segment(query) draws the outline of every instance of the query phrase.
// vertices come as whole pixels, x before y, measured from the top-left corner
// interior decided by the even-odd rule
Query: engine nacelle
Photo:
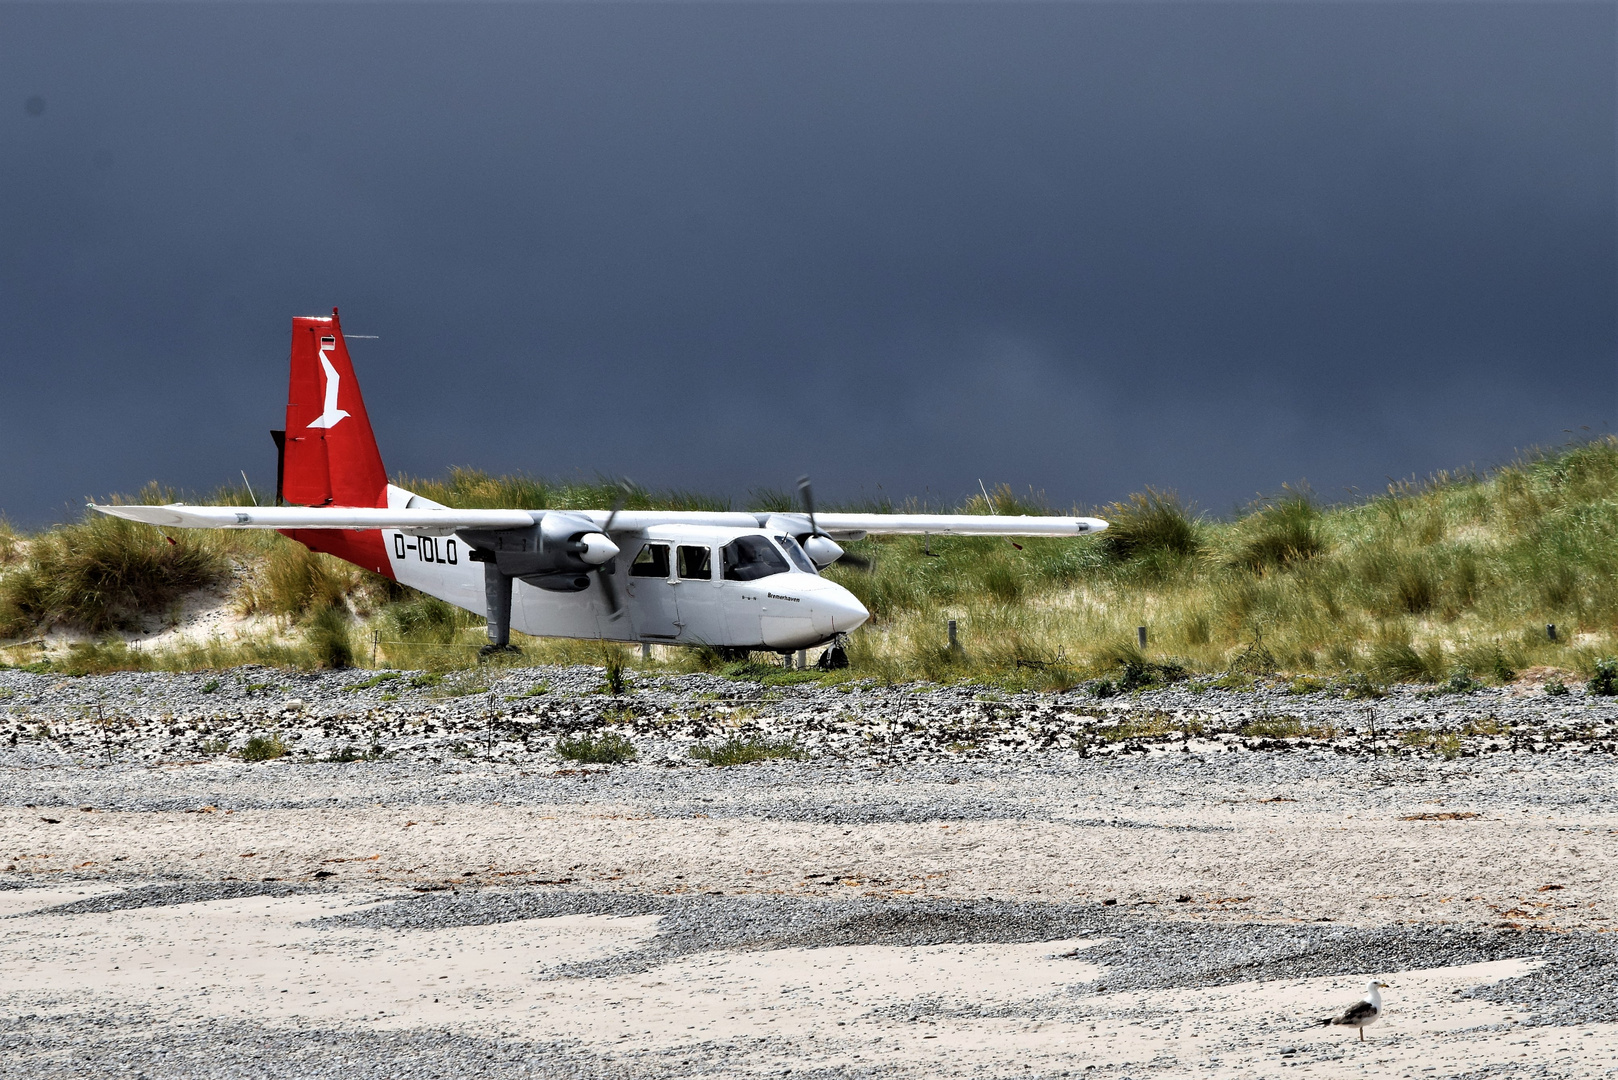
[[[801,543],[805,552],[817,568],[824,568],[833,564],[845,554],[844,549],[829,537],[817,534],[803,539]]]
[[[554,575],[570,580],[578,574],[599,568],[620,554],[617,545],[589,518],[579,514],[558,512],[545,514],[535,526],[526,529],[491,531],[463,531],[459,534],[474,549],[471,558],[475,561],[494,563],[502,574],[527,579]],[[571,586],[560,591],[574,591]],[[540,585],[551,589],[555,585]]]

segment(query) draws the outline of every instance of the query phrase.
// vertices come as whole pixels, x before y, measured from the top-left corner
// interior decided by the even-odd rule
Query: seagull
[[[338,407],[338,395],[340,383],[340,376],[331,363],[326,354],[328,349],[335,348],[335,343],[329,346],[322,342],[319,359],[325,373],[324,411],[320,417],[309,423],[308,428],[331,428],[342,419],[351,415]]]
[[[1382,1003],[1379,990],[1388,986],[1385,982],[1373,980],[1368,983],[1364,997],[1345,1009],[1340,1015],[1322,1020],[1321,1025],[1353,1026],[1359,1029],[1359,1040],[1364,1042],[1364,1028],[1375,1022],[1379,1017],[1382,1010]]]

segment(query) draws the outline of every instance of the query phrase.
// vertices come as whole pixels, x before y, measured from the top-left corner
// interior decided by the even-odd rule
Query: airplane
[[[293,318],[286,428],[272,432],[279,456],[276,506],[92,505],[98,512],[166,528],[274,529],[303,544],[487,618],[488,652],[509,651],[512,628],[530,635],[649,644],[708,646],[736,656],[753,651],[791,652],[836,642],[870,618],[853,593],[818,572],[847,557],[839,542],[886,534],[1005,536],[1087,536],[1108,528],[1097,518],[987,515],[816,513],[807,477],[799,483],[804,513],[625,510],[622,498],[606,510],[453,509],[388,482],[335,308],[330,316]]]

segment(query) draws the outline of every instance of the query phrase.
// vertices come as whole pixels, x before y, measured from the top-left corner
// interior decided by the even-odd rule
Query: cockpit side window
[[[648,543],[638,553],[630,567],[629,574],[635,577],[643,577],[668,578],[670,565],[668,544]]]
[[[711,563],[710,550],[707,546],[692,546],[680,545],[677,550],[677,558],[679,577],[683,579],[691,579],[708,580],[711,576],[710,567]]]
[[[758,535],[743,535],[722,548],[724,578],[728,580],[750,581],[790,571],[787,561],[766,537]]]
[[[779,535],[774,538],[776,542],[785,552],[794,565],[801,571],[807,573],[815,573],[814,566],[795,538],[789,535]]]

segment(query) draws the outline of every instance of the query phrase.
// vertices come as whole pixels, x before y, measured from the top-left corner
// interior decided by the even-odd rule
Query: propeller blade
[[[818,535],[820,531],[815,520],[814,508],[810,478],[806,474],[798,479],[798,490],[800,498],[810,522],[811,534]]]
[[[623,607],[617,588],[612,575],[608,567],[614,564],[610,561],[594,571],[600,584],[610,612],[610,618],[615,620],[621,616]]]
[[[811,536],[823,536],[830,540],[830,536],[820,531],[815,518],[811,480],[806,474],[798,479],[798,492],[811,528]],[[847,566],[859,570],[868,571],[872,569],[872,562],[865,558],[845,551],[831,565]]]
[[[617,484],[619,491],[610,509],[608,518],[602,529],[603,534],[609,534],[616,517],[621,511],[626,503],[628,498],[633,491],[633,485],[626,479],[620,479]]]
[[[616,555],[596,567],[592,572],[596,575],[609,609],[611,619],[615,620],[621,616],[623,611],[623,604],[613,577],[612,570],[616,564]],[[616,482],[619,491],[610,509],[607,520],[600,530],[611,541],[610,533],[616,518],[633,492],[633,486],[627,478],[622,478]]]

